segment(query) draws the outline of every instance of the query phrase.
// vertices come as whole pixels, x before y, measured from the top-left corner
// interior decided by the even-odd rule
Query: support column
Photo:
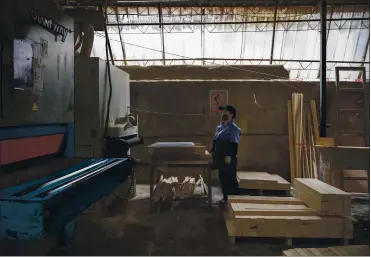
[[[159,23],[159,25],[161,33],[160,35],[161,37],[161,45],[162,59],[163,65],[166,65],[165,45],[164,34],[163,21],[162,11],[162,7],[160,4],[158,7]]]
[[[272,35],[271,51],[270,58],[270,64],[272,64],[273,63],[274,53],[275,38],[276,30],[277,12],[278,10],[278,0],[276,2],[276,4],[274,14],[273,30]]]
[[[326,137],[326,122],[327,102],[326,75],[326,71],[327,37],[326,29],[327,25],[327,7],[326,0],[321,0],[320,5],[320,17],[321,29],[320,34],[321,32],[320,39],[320,126],[319,130],[320,134],[320,137]]]
[[[123,41],[121,31],[122,33],[122,29],[119,24],[120,21],[119,18],[118,8],[116,8],[116,18],[118,25],[118,29],[119,37],[121,45],[121,46],[123,57],[124,62],[123,60],[124,65],[127,65],[126,56],[126,54],[125,45]]]

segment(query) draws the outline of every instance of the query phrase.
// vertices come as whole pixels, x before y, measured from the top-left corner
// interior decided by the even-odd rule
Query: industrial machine
[[[129,75],[114,66],[110,66],[112,78],[108,79],[106,62],[96,58],[77,57],[75,64],[75,120],[74,124],[75,142],[75,156],[81,158],[92,158],[78,165],[41,179],[6,189],[0,192],[0,239],[7,239],[28,240],[41,238],[45,235],[56,235],[58,246],[65,245],[72,241],[75,233],[75,218],[97,201],[119,187],[124,186],[126,181],[133,176],[135,162],[130,155],[130,148],[144,142],[138,135],[138,118],[129,113]]]
[[[79,45],[83,50],[74,58],[76,43],[72,32],[74,25],[73,19],[57,10],[50,11],[39,6],[32,5],[33,1],[19,1],[26,5],[12,10],[22,10],[15,14],[3,12],[18,26],[8,22],[12,28],[8,30],[18,32],[5,38],[0,34],[2,52],[5,47],[14,51],[7,51],[3,56],[13,54],[12,63],[15,71],[11,72],[1,59],[1,82],[0,165],[8,165],[41,156],[57,154],[67,157],[82,158],[81,163],[68,169],[60,170],[42,178],[5,189],[0,191],[0,239],[27,240],[40,239],[46,236],[56,235],[58,246],[65,245],[72,241],[75,233],[75,218],[93,204],[123,185],[133,178],[135,162],[130,155],[130,148],[143,142],[138,133],[138,117],[130,112],[130,98],[129,75],[120,69],[98,58],[90,58],[92,33],[86,33],[92,26],[83,26],[84,37],[88,38],[87,47]],[[4,25],[4,19],[0,19],[0,25]]]
[[[75,218],[97,200],[101,197],[109,193],[116,187],[127,179],[129,172],[133,167],[129,157],[120,159],[108,158],[110,159],[90,159],[78,165],[66,170],[64,170],[36,181],[32,181],[18,186],[3,190],[1,193],[0,205],[1,209],[0,226],[0,235],[2,239],[10,239],[25,240],[40,239],[44,236],[56,235],[58,246],[68,244],[73,239],[75,232]]]
[[[138,137],[138,117],[130,113],[130,98],[129,75],[122,70],[98,58],[82,57],[75,57],[75,64],[75,156],[77,157],[112,157],[112,150],[107,148],[108,145],[112,145],[111,141],[122,142],[125,149],[125,140]]]

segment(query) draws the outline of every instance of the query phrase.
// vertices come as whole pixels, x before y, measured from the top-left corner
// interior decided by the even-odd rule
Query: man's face
[[[233,114],[226,110],[223,110],[222,113],[222,117],[224,116],[225,118],[224,119],[222,118],[223,121],[228,121],[232,120]]]

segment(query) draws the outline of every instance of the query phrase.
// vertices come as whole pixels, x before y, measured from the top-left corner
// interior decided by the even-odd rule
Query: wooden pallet
[[[250,189],[259,190],[259,193],[262,194],[263,190],[286,191],[288,195],[290,191],[291,184],[280,176],[276,174],[271,174],[264,172],[254,172],[238,171],[237,175],[239,182],[239,187],[243,189]]]
[[[308,207],[301,201],[291,197],[257,197],[247,196],[241,197],[235,196],[230,199],[228,210],[225,214],[225,220],[230,241],[234,243],[236,238],[241,237],[270,238],[284,238],[288,246],[292,246],[292,238],[320,238],[343,239],[345,245],[353,236],[353,226],[350,218],[338,217],[321,217],[316,215],[316,211]]]
[[[365,245],[353,245],[351,246],[337,246],[325,248],[296,248],[283,251],[283,256],[370,256],[370,247]]]

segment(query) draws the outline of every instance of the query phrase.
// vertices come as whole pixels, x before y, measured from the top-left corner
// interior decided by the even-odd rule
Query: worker
[[[236,115],[236,109],[232,106],[229,105],[224,107],[219,107],[219,109],[222,113],[221,118],[221,123],[217,125],[211,153],[213,157],[212,169],[219,169],[219,179],[223,195],[223,199],[219,201],[220,204],[228,202],[228,195],[237,195],[239,192],[237,177],[237,155],[239,140],[240,140],[241,130],[235,123]]]

